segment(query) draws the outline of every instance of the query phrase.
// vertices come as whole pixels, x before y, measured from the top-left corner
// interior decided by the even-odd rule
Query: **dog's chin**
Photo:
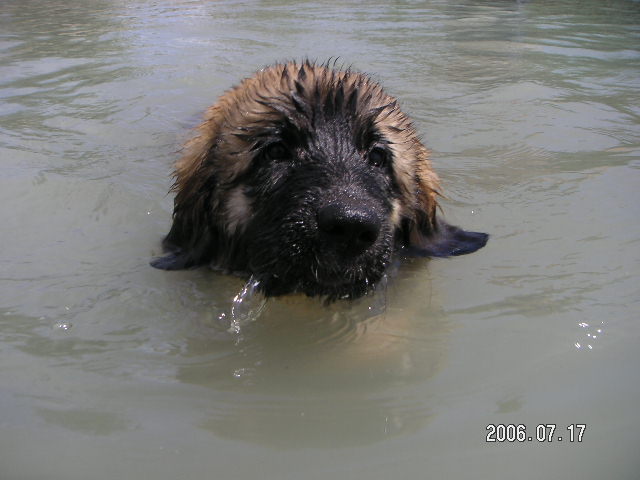
[[[365,295],[374,288],[379,278],[368,278],[349,281],[344,277],[331,280],[319,281],[310,281],[301,285],[300,291],[310,297],[323,297],[326,301],[331,302],[338,300],[351,300],[359,298]]]
[[[298,245],[296,250],[270,247],[267,242],[254,249],[252,258],[248,262],[248,269],[259,282],[259,288],[265,296],[270,297],[299,293],[312,297],[320,297],[329,302],[357,299],[372,291],[383,276],[390,262],[393,250],[390,235],[384,235],[368,250],[359,254],[351,255],[326,246],[303,242],[279,241],[276,245]],[[279,252],[275,258],[273,252]]]
[[[259,280],[259,288],[265,296],[272,297],[296,293],[301,293],[311,297],[319,297],[328,302],[333,302],[337,300],[351,300],[359,298],[365,295],[375,288],[376,283],[381,279],[382,273],[372,273],[354,278],[353,273],[348,271],[334,273],[330,275],[321,275],[310,277],[300,277],[293,275],[279,275],[271,273],[262,275],[254,274]]]
[[[322,298],[328,302],[333,302],[339,300],[351,300],[359,298],[365,295],[375,287],[375,281],[370,280],[354,282],[322,282],[306,280],[283,281],[272,276],[261,282],[259,288],[266,297],[272,297],[290,294],[299,293],[305,294],[306,296]]]

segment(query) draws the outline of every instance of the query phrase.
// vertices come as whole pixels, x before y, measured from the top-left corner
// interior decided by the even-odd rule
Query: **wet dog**
[[[468,254],[486,245],[488,234],[461,230],[442,221],[438,212],[439,179],[431,167],[428,152],[419,139],[410,119],[401,111],[395,98],[385,93],[380,85],[364,74],[306,62],[288,62],[261,70],[221,96],[209,110],[175,169],[173,226],[162,243],[167,255],[151,261],[154,267],[171,270],[208,264],[228,272],[254,275],[266,296],[297,292],[334,299],[355,298],[367,293],[380,279],[397,251],[412,255],[441,257]]]

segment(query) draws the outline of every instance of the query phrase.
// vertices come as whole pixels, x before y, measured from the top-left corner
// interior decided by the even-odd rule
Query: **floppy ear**
[[[164,270],[178,270],[188,268],[193,264],[190,262],[187,254],[180,252],[172,252],[162,257],[158,257],[150,261],[150,265],[156,268]]]
[[[412,220],[407,219],[403,225],[405,244],[410,255],[426,257],[441,257],[456,256],[471,253],[485,246],[488,240],[489,235],[485,233],[465,231],[458,227],[450,225],[437,216],[438,204],[436,200],[438,184],[437,178],[431,170],[424,170],[416,177],[419,187]]]
[[[213,166],[213,146],[218,135],[220,116],[219,108],[215,106],[208,110],[205,120],[197,129],[197,135],[185,145],[185,152],[175,165],[175,182],[170,191],[177,192],[174,202],[173,223],[169,232],[162,242],[163,249],[167,255],[153,259],[150,263],[153,267],[166,270],[179,270],[205,264],[215,256],[219,238],[216,219],[215,191],[217,184]]]
[[[184,204],[176,200],[174,209],[173,222],[171,229],[162,242],[163,249],[167,255],[153,259],[150,263],[153,267],[166,270],[177,270],[190,268],[210,262],[216,254],[220,236],[218,231],[215,227],[211,212],[211,199],[212,190],[195,195],[193,200]]]
[[[489,235],[485,233],[465,231],[458,227],[450,225],[439,219],[435,219],[433,226],[430,232],[411,235],[411,240],[408,246],[408,252],[412,255],[426,257],[443,257],[463,255],[471,253],[485,246],[488,240]],[[419,228],[417,225],[413,228]]]

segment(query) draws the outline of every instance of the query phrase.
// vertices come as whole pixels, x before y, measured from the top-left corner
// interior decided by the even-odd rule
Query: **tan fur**
[[[402,212],[401,214],[403,208],[401,203],[395,198],[392,202],[392,208],[390,217],[391,219],[391,224],[395,226],[396,228],[400,228],[402,219]]]
[[[251,216],[252,207],[249,200],[243,191],[243,186],[238,186],[231,190],[227,196],[225,209],[226,215],[225,223],[228,233],[232,234],[239,230],[242,230]]]
[[[393,223],[398,226],[402,218],[407,219],[415,225],[426,222],[433,227],[439,187],[438,177],[432,169],[427,149],[422,145],[410,120],[400,109],[395,98],[386,94],[378,84],[365,75],[350,71],[337,71],[318,65],[291,62],[265,68],[222,95],[215,105],[207,110],[203,123],[197,128],[195,137],[185,145],[184,154],[176,164],[175,174],[176,210],[193,208],[201,200],[197,194],[206,180],[215,176],[218,190],[213,205],[214,210],[225,207],[219,204],[235,186],[234,180],[248,169],[252,160],[250,135],[241,135],[253,127],[267,124],[281,117],[281,113],[264,103],[264,99],[281,104],[286,109],[291,102],[291,95],[299,81],[308,92],[318,89],[321,96],[338,80],[342,81],[346,95],[356,88],[358,92],[358,108],[364,111],[381,108],[376,125],[390,142],[394,158],[393,164],[395,179],[401,190],[401,203],[393,212]],[[242,225],[248,211],[236,192],[234,199],[228,200],[226,214],[227,230],[233,230]],[[214,147],[224,162],[207,162],[210,150]],[[416,238],[422,234],[416,226],[410,234]]]

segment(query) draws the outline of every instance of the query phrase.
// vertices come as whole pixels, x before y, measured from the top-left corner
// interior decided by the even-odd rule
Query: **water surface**
[[[88,2],[9,0],[0,4],[0,398],[0,479],[226,478],[320,479],[329,478],[637,478],[640,437],[639,317],[640,309],[640,4],[631,1],[487,2],[263,2],[127,1]],[[492,234],[489,246],[475,254],[450,260],[408,260],[371,297],[329,306],[295,295],[264,304],[254,295],[233,304],[246,281],[208,271],[162,272],[148,266],[171,222],[170,167],[204,108],[239,79],[274,61],[293,58],[333,58],[369,73],[398,98],[431,149],[448,198],[442,205],[449,222]],[[487,424],[524,424],[533,436],[538,424],[556,424],[562,442],[486,443]],[[567,425],[586,424],[583,442],[568,442]]]

